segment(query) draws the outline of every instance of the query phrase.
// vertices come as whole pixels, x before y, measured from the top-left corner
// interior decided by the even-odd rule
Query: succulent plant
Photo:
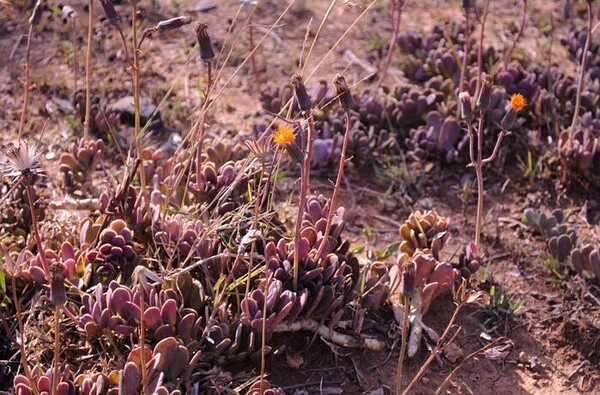
[[[326,240],[323,234],[325,230],[330,208],[328,199],[320,197],[309,197],[301,230],[299,258],[299,281],[297,291],[292,288],[292,265],[294,253],[294,242],[287,242],[282,238],[276,242],[269,242],[265,247],[265,253],[267,272],[273,276],[265,293],[266,280],[262,279],[254,292],[242,301],[244,322],[254,328],[262,328],[263,312],[263,300],[267,299],[267,330],[271,331],[275,325],[285,319],[291,322],[300,317],[331,320],[332,324],[342,316],[344,302],[349,296],[358,275],[358,263],[348,252],[348,243],[342,240],[341,235],[344,225],[344,209],[340,208],[334,216],[330,232]],[[315,256],[322,242],[325,243],[321,256]]]
[[[524,214],[523,222],[528,225],[533,227],[539,231],[547,240],[549,253],[558,263],[564,266],[568,266],[576,272],[584,275],[588,277],[595,277],[600,281],[600,269],[599,250],[590,244],[580,245],[576,232],[572,229],[568,229],[564,221],[565,218],[563,212],[559,210],[555,210],[551,215],[547,215],[543,212],[538,214],[531,209],[527,209]]]
[[[593,168],[596,162],[600,162],[600,145],[598,137],[594,137],[594,132],[589,128],[581,126],[572,131],[568,129],[561,132],[558,139],[558,149],[560,156],[570,170],[574,171],[585,172]]]
[[[180,274],[170,289],[167,283],[163,284],[163,289],[158,290],[154,287],[149,287],[144,293],[144,322],[148,336],[159,341],[169,337],[175,337],[191,351],[195,351],[197,347],[197,340],[202,329],[202,321],[197,312],[204,306],[202,287],[193,280],[189,274]],[[127,336],[133,333],[141,319],[141,304],[139,287],[133,290],[112,280],[105,292],[99,284],[93,294],[84,294],[82,298],[82,306],[80,312],[79,326],[88,336],[97,337],[107,330]]]
[[[427,122],[425,126],[421,126],[417,129],[411,129],[409,137],[405,141],[409,156],[415,161],[436,158],[444,158],[445,162],[450,162],[456,158],[467,142],[468,136],[463,133],[460,123],[452,117],[448,117],[444,119],[440,113],[436,111],[431,111],[427,117]]]
[[[397,260],[397,265],[400,271],[410,260],[414,266],[415,274],[413,287],[416,292],[421,292],[422,303],[421,308],[423,314],[427,313],[433,299],[445,291],[451,290],[454,280],[458,277],[459,272],[453,268],[451,264],[438,262],[430,253],[422,251],[418,251],[412,255],[405,253],[400,253]]]
[[[575,248],[571,252],[570,256],[571,266],[576,272],[582,274],[586,273],[595,277],[597,281],[600,281],[600,250],[592,245],[588,244],[584,246]]]
[[[285,395],[285,391],[280,388],[273,388],[269,382],[265,380],[258,380],[252,384],[248,390],[247,395]]]
[[[57,381],[56,392],[53,391],[53,379],[54,371],[51,367],[44,373],[38,364],[31,371],[32,380],[33,379],[37,388],[37,392],[42,395],[48,395],[52,394],[59,395],[76,395],[76,388],[73,382],[69,366],[65,366],[60,373]],[[14,380],[14,389],[16,394],[23,395],[32,395],[36,393],[32,387],[27,377],[22,375],[17,375]]]
[[[91,176],[101,162],[105,148],[104,144],[102,140],[82,140],[77,143],[74,143],[70,151],[62,154],[60,158],[60,164],[59,169],[62,175],[62,180],[63,184],[67,189],[72,191],[79,188],[85,192],[90,189],[90,185],[88,185],[91,180]]]
[[[217,245],[217,237],[206,229],[201,221],[186,221],[181,217],[175,217],[164,220],[164,222],[157,223],[154,238],[157,243],[166,250],[168,255],[176,257],[181,262],[190,259],[197,259],[208,258],[216,253]]]
[[[462,277],[468,280],[470,276],[476,273],[483,265],[482,258],[479,254],[478,249],[475,243],[471,242],[466,245],[460,255],[457,264],[453,265],[455,269],[459,271]]]
[[[395,101],[388,101],[386,108],[388,116],[393,125],[401,129],[406,129],[424,124],[427,116],[430,111],[436,110],[439,103],[443,102],[444,98],[444,94],[430,87],[422,89],[411,87],[402,87],[395,89],[393,94]]]
[[[230,320],[222,319],[222,322],[211,325],[207,335],[208,341],[204,359],[214,361],[218,363],[241,361],[249,358],[256,359],[260,357],[261,353],[261,341],[257,331],[241,323],[235,324],[230,322]],[[272,350],[272,346],[266,345],[264,350],[265,354],[269,354]]]
[[[536,103],[540,95],[540,89],[537,83],[537,79],[535,74],[528,71],[523,68],[520,63],[512,62],[507,69],[502,71],[497,74],[496,79],[505,89],[507,94],[510,95],[518,93],[523,95],[529,105]]]
[[[423,213],[417,211],[412,214],[409,217],[400,228],[400,233],[402,240],[399,248],[401,252],[405,253],[411,256],[418,250],[430,250],[433,257],[438,259],[440,250],[442,249],[448,236],[447,232],[449,224],[448,220],[434,211],[427,211]]]
[[[142,367],[141,363],[142,359],[141,353],[144,352],[145,356],[146,366],[147,389],[149,393],[158,394],[179,394],[179,391],[171,392],[162,384],[169,382],[175,382],[183,375],[186,370],[193,368],[189,363],[192,357],[186,347],[180,345],[176,339],[172,337],[168,337],[157,343],[152,351],[148,347],[144,347],[144,351],[139,347],[132,350],[128,355],[127,362],[123,368],[119,373],[119,394],[128,395],[132,395],[142,393]]]
[[[243,168],[243,162],[239,161],[235,162],[231,161],[226,162],[219,166],[211,161],[206,161],[202,163],[199,178],[195,172],[191,177],[189,188],[198,202],[210,205],[216,203],[215,199],[228,188],[233,186],[233,189],[229,196],[216,210],[218,214],[223,214],[231,211],[241,204],[245,202],[245,194],[247,193],[249,180],[246,175],[241,175],[241,179],[237,179]]]
[[[82,224],[80,237],[82,245],[90,243],[98,237],[98,246],[94,248],[87,250],[85,257],[93,272],[103,278],[112,278],[119,274],[124,269],[130,270],[135,264],[137,256],[133,243],[134,232],[129,228],[124,220],[120,219],[115,219],[104,229],[97,235],[99,229],[98,224],[94,224],[88,220]]]

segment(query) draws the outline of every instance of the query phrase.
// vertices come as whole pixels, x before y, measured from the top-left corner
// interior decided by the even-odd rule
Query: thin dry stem
[[[93,40],[94,12],[93,6],[94,0],[89,0],[88,5],[88,12],[89,16],[88,23],[88,29],[85,67],[86,71],[86,103],[84,125],[84,140],[88,140],[89,136],[91,112],[91,78],[92,71],[91,64]]]
[[[60,306],[55,306],[55,313],[54,317],[55,321],[55,334],[54,347],[53,370],[53,384],[52,386],[53,390],[53,394],[57,394],[57,387],[59,383],[58,377],[59,375],[60,351],[60,328],[61,310]]]
[[[475,92],[479,92],[481,85],[482,81],[483,65],[483,45],[485,30],[485,26],[488,14],[490,0],[487,0],[485,6],[483,16],[481,23],[481,28],[480,32],[478,52],[477,56],[478,66],[478,75],[476,88]]]
[[[577,125],[579,117],[579,113],[581,104],[581,97],[583,89],[583,85],[585,74],[586,65],[588,56],[588,51],[591,43],[592,27],[592,20],[593,18],[591,8],[591,4],[588,2],[586,2],[587,8],[587,22],[586,39],[581,60],[579,74],[579,78],[575,105],[573,117],[571,125],[571,129],[569,135],[569,147],[571,147],[574,129]]]
[[[518,42],[521,38],[523,33],[526,21],[527,15],[528,4],[528,0],[523,0],[523,12],[521,24],[517,36],[513,40],[511,45],[504,58],[504,68],[506,69],[508,65],[512,59],[512,55],[515,49]]]
[[[21,361],[25,374],[35,395],[40,394],[37,388],[37,384],[33,378],[31,372],[28,362],[27,357],[25,350],[25,330],[22,315],[22,310],[19,298],[18,297],[16,289],[17,285],[16,276],[12,275],[11,278],[11,283],[13,302],[15,306],[17,321],[19,329],[19,333],[20,339],[19,346]]]
[[[402,331],[401,348],[400,352],[398,365],[397,370],[397,382],[396,393],[397,395],[401,394],[402,382],[403,369],[404,357],[406,352],[408,332],[408,325],[410,309],[410,298],[405,298],[404,310],[402,326]]]
[[[30,61],[31,43],[33,35],[34,26],[31,23],[30,25],[28,33],[26,54],[25,69],[25,75],[24,90],[23,103],[21,115],[18,130],[18,139],[20,140],[22,136],[25,123],[26,116],[28,108],[29,97],[30,83]]]
[[[445,379],[440,385],[435,392],[434,395],[439,395],[445,386],[452,378],[465,364],[476,356],[485,351],[493,347],[500,342],[508,340],[506,337],[500,337],[483,347],[477,350],[469,355],[460,362]]]
[[[346,152],[350,134],[351,120],[351,116],[349,111],[346,111],[346,126],[339,163],[338,172],[332,196],[330,203],[330,207],[325,231],[316,255],[315,259],[319,259],[327,242],[331,228],[338,196],[341,188],[341,182],[343,178],[344,169],[346,162]]]
[[[381,74],[379,82],[380,86],[384,82],[390,65],[394,50],[397,44],[400,29],[402,12],[404,3],[404,0],[391,0],[390,5],[391,11],[390,11],[392,26],[392,34],[389,45],[386,57],[385,62],[381,71]]]
[[[419,380],[427,369],[433,360],[445,347],[447,345],[446,340],[450,332],[450,330],[453,326],[460,311],[464,305],[460,301],[448,323],[444,332],[438,341],[434,349],[426,361],[421,367],[416,375],[407,387],[401,394],[406,395],[411,392],[409,392]]]

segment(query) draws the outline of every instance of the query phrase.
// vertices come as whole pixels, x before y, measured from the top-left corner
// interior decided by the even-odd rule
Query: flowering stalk
[[[25,72],[24,93],[22,110],[18,130],[18,139],[21,139],[24,127],[28,107],[30,84],[30,61],[31,43],[32,41],[34,28],[39,24],[42,14],[43,9],[41,0],[38,0],[35,5],[29,20],[29,27],[27,40],[27,44],[25,66]]]
[[[300,199],[295,227],[294,238],[294,253],[293,276],[293,287],[295,291],[298,285],[299,269],[299,247],[301,226],[303,218],[310,178],[310,165],[313,143],[315,132],[314,120],[312,110],[312,102],[309,97],[302,79],[301,75],[294,75],[291,80],[295,96],[298,102],[300,108],[303,112],[307,120],[308,126],[308,136],[306,140],[306,148],[304,151],[306,154],[303,160],[300,181]]]
[[[57,387],[59,383],[58,374],[59,376],[60,351],[60,328],[61,310],[60,306],[55,306],[55,313],[54,317],[55,321],[55,330],[54,353],[53,364],[54,368],[53,379],[53,394],[57,394]]]
[[[354,101],[344,77],[338,74],[334,79],[334,83],[342,108],[345,110],[346,126],[339,163],[338,171],[335,185],[330,203],[330,207],[325,231],[315,258],[318,262],[319,257],[320,258],[328,239],[335,211],[337,199],[341,188],[341,182],[343,177],[344,169],[346,162],[346,155],[347,147],[350,135],[351,121],[350,109],[355,106]]]
[[[84,126],[84,140],[88,140],[89,136],[91,109],[91,57],[92,52],[93,30],[94,21],[93,0],[89,0],[88,5],[88,11],[89,15],[88,24],[88,30],[86,54],[86,61],[85,65],[86,71],[86,102]]]
[[[508,51],[506,53],[504,60],[504,68],[507,69],[508,65],[512,58],[512,54],[518,42],[522,36],[524,29],[526,21],[528,5],[528,0],[523,0],[523,13],[520,28]]]
[[[27,358],[25,351],[25,336],[21,305],[16,291],[17,284],[15,274],[11,278],[11,286],[12,290],[13,302],[15,306],[16,313],[20,339],[19,346],[21,359],[21,363],[23,367],[26,376],[33,390],[35,395],[39,394],[36,381],[32,377]]]
[[[30,55],[31,41],[33,33],[33,26],[30,24],[27,42],[26,58],[25,65],[25,73],[24,92],[23,103],[20,121],[19,123],[18,136],[19,140],[21,138],[25,122],[26,115],[28,107],[30,83],[29,74],[30,76]]]
[[[477,104],[479,111],[479,121],[477,131],[477,151],[475,156],[474,147],[475,134],[473,131],[472,121],[474,116],[470,96],[467,92],[461,92],[459,96],[459,101],[461,106],[463,119],[465,119],[469,136],[469,151],[471,162],[467,167],[475,167],[476,172],[478,197],[476,221],[475,243],[478,248],[480,244],[481,231],[483,215],[484,193],[483,166],[495,160],[498,154],[500,146],[504,137],[509,134],[508,130],[515,123],[517,112],[527,105],[524,95],[518,94],[512,94],[510,101],[510,109],[505,115],[501,122],[502,129],[496,141],[492,154],[488,158],[483,158],[484,116],[485,111],[489,105],[490,100],[492,79],[489,75],[484,75],[482,79],[483,83],[478,95]]]
[[[477,56],[478,66],[478,76],[477,81],[476,92],[480,90],[482,85],[483,67],[483,45],[485,29],[485,26],[488,14],[490,0],[487,0],[485,6],[484,11],[481,22],[481,28],[480,32],[478,52]]]
[[[404,4],[404,0],[390,0],[390,11],[392,27],[392,34],[389,45],[385,62],[383,67],[381,71],[380,84],[384,82],[392,58],[393,52],[397,44],[400,29],[401,17]]]
[[[210,37],[208,33],[208,25],[201,23],[196,28],[197,40],[199,44],[200,57],[206,66],[206,74],[207,86],[205,94],[205,100],[201,110],[200,129],[197,143],[198,145],[196,149],[196,170],[197,184],[200,185],[201,178],[202,145],[205,132],[205,126],[210,94],[213,82],[212,79],[212,64],[215,56],[214,51]]]
[[[569,148],[572,144],[573,133],[578,121],[579,116],[579,112],[581,104],[581,96],[583,88],[583,84],[585,73],[586,66],[588,55],[588,51],[591,43],[592,29],[592,20],[593,18],[591,10],[591,5],[589,0],[586,1],[587,9],[587,18],[586,39],[584,47],[581,61],[580,65],[578,86],[577,90],[575,107],[572,121],[571,125],[571,129],[569,133]]]

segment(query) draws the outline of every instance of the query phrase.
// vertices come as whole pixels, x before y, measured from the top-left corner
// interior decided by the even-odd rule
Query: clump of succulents
[[[578,63],[581,62],[587,36],[587,29],[580,29],[573,25],[570,28],[568,37],[560,39],[561,44],[567,47],[572,59]],[[594,42],[594,40],[590,40],[590,47],[588,48],[587,61],[585,66],[593,78],[598,78],[600,75],[600,44]]]
[[[568,266],[576,272],[582,274],[587,277],[594,276],[599,279],[600,265],[598,249],[591,245],[587,244],[582,246],[579,241],[576,233],[573,229],[569,229],[564,222],[565,219],[564,214],[561,210],[556,210],[549,215],[542,212],[539,214],[530,209],[526,209],[524,215],[523,222],[529,226],[534,228],[546,238],[548,245],[548,250],[553,259],[561,266]]]
[[[358,275],[358,262],[348,251],[350,245],[340,237],[344,226],[344,209],[340,207],[334,215],[329,235],[324,235],[330,210],[329,200],[320,196],[308,198],[300,235],[299,250],[299,275],[298,288],[294,290],[292,280],[292,269],[294,258],[294,242],[287,242],[282,237],[277,243],[269,242],[265,247],[265,255],[268,280],[261,279],[262,288],[247,297],[242,303],[244,310],[244,321],[253,327],[262,327],[263,314],[262,302],[268,300],[267,323],[272,324],[286,320],[293,322],[300,317],[306,319],[311,318],[328,321],[333,325],[342,317],[344,304],[350,293]],[[320,247],[324,243],[320,257],[316,255]],[[265,328],[270,331],[275,327],[270,325]],[[269,282],[268,289],[265,283]]]
[[[250,387],[248,390],[247,395],[283,395],[286,393],[280,388],[270,386],[272,385],[268,381],[259,379],[254,383]]]
[[[174,288],[166,288],[158,290],[154,287],[148,287],[143,294],[145,303],[141,304],[141,293],[139,288],[133,289],[113,281],[108,286],[105,292],[99,284],[93,294],[84,294],[82,298],[82,306],[80,312],[79,326],[90,337],[99,337],[108,330],[126,336],[131,335],[139,325],[142,315],[142,305],[145,328],[148,336],[158,341],[174,336],[191,351],[197,349],[197,340],[203,329],[202,321],[197,312],[204,304],[200,286],[190,278],[177,279]]]
[[[600,282],[600,248],[595,248],[591,243],[583,246],[575,248],[571,251],[570,259],[572,268],[578,273],[583,274],[586,276],[594,276]]]
[[[475,243],[471,242],[466,245],[459,256],[458,262],[453,265],[460,273],[463,278],[467,279],[467,280],[481,268],[483,264],[482,258]]]
[[[520,63],[514,62],[509,65],[507,69],[502,71],[497,74],[496,78],[500,85],[504,87],[507,94],[512,95],[518,93],[523,95],[529,105],[536,103],[540,94],[540,90],[536,80],[536,75],[524,69]]]
[[[242,361],[249,358],[256,359],[260,357],[261,353],[261,338],[258,332],[254,329],[241,323],[233,323],[231,320],[221,317],[219,321],[211,326],[208,330],[206,349],[204,360],[209,360],[221,364],[228,362]],[[269,354],[272,350],[272,346],[266,345],[264,351],[265,355]]]
[[[32,379],[35,383],[36,389],[32,388],[30,381],[25,375],[17,375],[14,380],[14,389],[16,394],[25,395],[34,395],[35,393],[46,394],[67,395],[76,394],[76,387],[73,381],[71,372],[68,365],[59,372],[59,376],[57,380],[56,392],[54,392],[53,382],[54,372],[54,368],[49,368],[45,373],[39,365],[36,365],[31,372]]]
[[[581,118],[581,124],[573,130],[569,129],[563,130],[560,134],[558,140],[558,148],[559,154],[565,165],[569,170],[582,173],[588,172],[596,168],[600,169],[600,142],[599,138],[595,136],[595,129],[592,124],[591,114],[588,113]]]
[[[448,263],[440,262],[427,251],[418,250],[411,255],[401,251],[398,257],[397,264],[390,269],[391,284],[394,306],[394,312],[397,322],[401,323],[403,319],[402,305],[409,303],[411,307],[411,327],[408,342],[408,353],[409,359],[415,355],[419,347],[422,336],[423,327],[422,318],[428,311],[433,300],[439,295],[452,289],[454,282],[459,277],[459,272]]]
[[[226,191],[228,188],[232,188],[228,198],[218,207],[216,207],[216,212],[220,215],[231,211],[246,201],[245,194],[247,193],[249,180],[248,176],[243,173],[244,162],[240,161],[235,162],[229,161],[219,165],[210,161],[206,161],[202,163],[199,174],[195,172],[190,177],[189,189],[194,196],[197,202],[206,204],[210,206],[216,203],[216,198]]]
[[[147,392],[155,394],[174,394],[167,389],[167,382],[177,387],[180,383],[176,382],[183,376],[185,372],[193,369],[194,364],[189,364],[193,357],[185,346],[181,345],[174,337],[168,337],[157,343],[152,350],[145,346],[143,350],[139,347],[134,349],[129,353],[126,364],[119,373],[119,394],[131,394],[142,393],[142,358],[141,353],[144,352],[144,360],[146,364],[146,370]]]
[[[216,236],[207,230],[201,221],[197,220],[193,221],[187,221],[181,217],[173,217],[165,220],[156,224],[154,239],[162,248],[166,250],[168,256],[176,258],[179,263],[188,260],[207,258],[215,254],[217,247],[217,240]]]
[[[424,212],[416,211],[410,215],[408,219],[400,226],[400,234],[402,241],[399,248],[400,251],[411,256],[418,250],[429,250],[434,258],[439,258],[439,253],[448,237],[448,233],[449,221],[434,211],[428,211]]]
[[[115,219],[104,229],[100,231],[98,224],[87,220],[81,226],[81,237],[82,245],[88,245],[98,238],[97,246],[86,251],[86,260],[89,265],[92,272],[102,278],[113,278],[119,274],[121,274],[124,269],[131,270],[135,264],[137,257],[133,242],[134,232],[130,229],[125,221],[121,219]]]
[[[444,101],[444,94],[432,88],[428,87],[421,89],[410,87],[398,87],[393,93],[394,101],[388,101],[387,108],[387,115],[392,124],[401,129],[406,129],[423,124],[429,112],[436,110],[439,104]]]
[[[62,154],[60,158],[60,165],[59,169],[62,175],[62,180],[64,187],[71,191],[78,189],[82,189],[82,193],[90,190],[91,176],[101,162],[105,148],[104,144],[102,140],[83,140],[78,143],[74,143],[70,151]]]
[[[448,162],[454,160],[462,150],[467,142],[468,138],[462,131],[460,123],[454,117],[448,117],[444,119],[440,113],[436,111],[431,111],[427,116],[426,126],[421,126],[417,129],[411,129],[409,136],[405,141],[409,156],[416,161],[427,159],[442,158]]]

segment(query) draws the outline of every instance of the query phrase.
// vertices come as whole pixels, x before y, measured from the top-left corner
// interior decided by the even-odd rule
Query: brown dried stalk
[[[477,350],[469,355],[460,362],[445,379],[440,385],[435,392],[434,395],[439,395],[445,386],[452,378],[455,374],[457,372],[470,360],[481,353],[493,347],[500,342],[510,340],[505,337],[500,337],[483,347]]]
[[[89,0],[88,5],[88,12],[89,16],[88,23],[88,30],[86,54],[86,61],[85,65],[86,73],[86,104],[84,126],[84,140],[88,140],[89,136],[91,112],[91,76],[92,72],[91,65],[91,58],[93,42],[93,33],[94,19],[93,0]]]
[[[389,68],[394,50],[397,45],[398,37],[400,29],[401,19],[402,12],[404,4],[404,0],[390,0],[390,11],[392,27],[392,34],[389,45],[385,62],[381,71],[381,74],[379,82],[380,86],[384,82]]]
[[[34,25],[30,24],[28,33],[26,55],[25,68],[25,72],[24,93],[22,110],[19,124],[18,133],[18,139],[21,139],[25,123],[26,116],[28,107],[30,84],[30,61],[31,41],[32,41]]]
[[[504,58],[504,68],[506,69],[512,58],[512,55],[515,49],[518,42],[522,36],[524,29],[526,21],[528,6],[528,0],[523,0],[523,12],[521,24],[517,36],[513,40],[511,45],[506,54]]]
[[[579,112],[581,104],[581,96],[583,88],[583,83],[585,75],[585,72],[588,55],[588,51],[591,43],[592,30],[592,22],[593,18],[592,14],[590,1],[586,1],[587,9],[587,18],[586,39],[581,60],[579,74],[579,78],[576,99],[575,107],[573,117],[571,125],[571,130],[569,134],[569,147],[571,146],[573,133],[574,129],[577,125],[579,117]]]

